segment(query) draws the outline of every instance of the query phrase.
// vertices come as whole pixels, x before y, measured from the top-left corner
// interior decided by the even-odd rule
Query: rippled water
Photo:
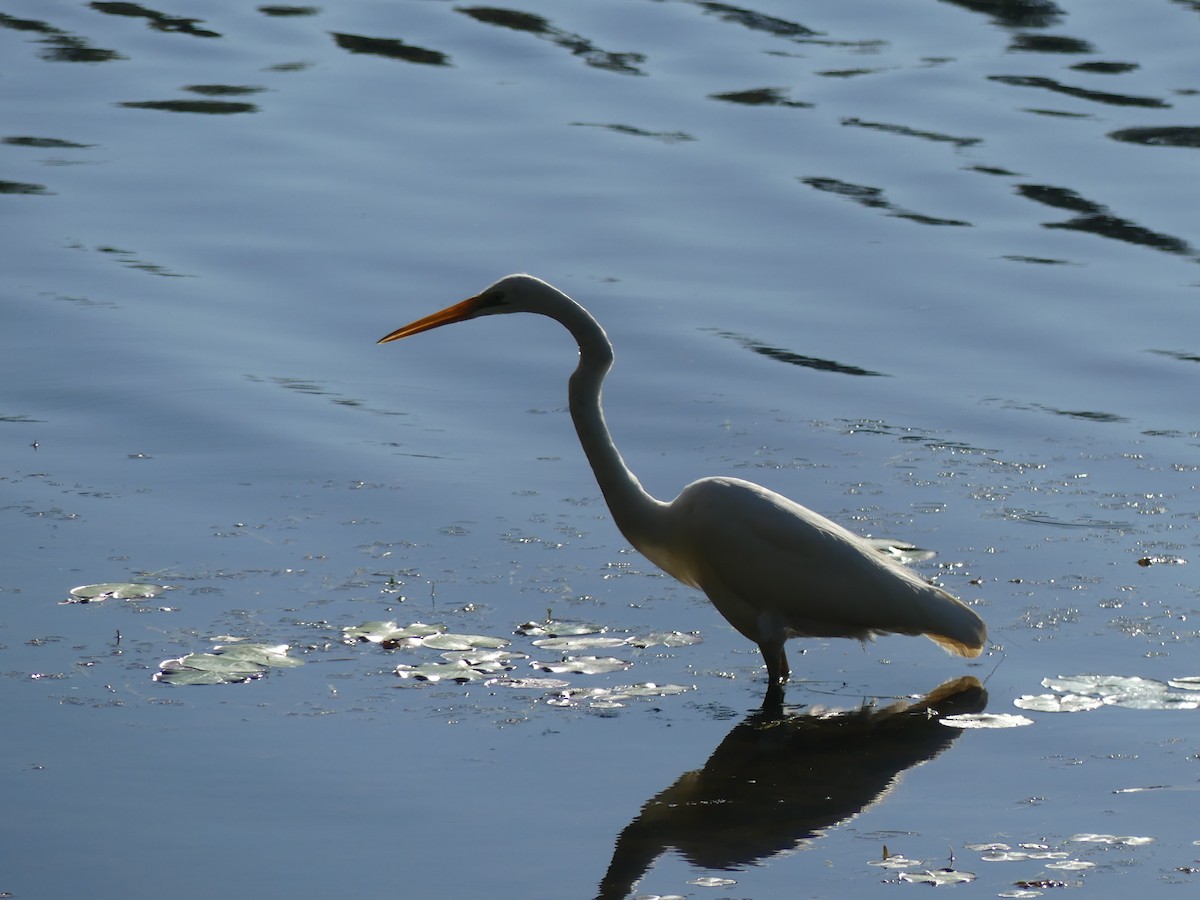
[[[1108,705],[1071,715],[1017,709],[1049,677],[1090,673],[1167,681],[1195,675],[1197,518],[1200,207],[1200,10],[1195,3],[763,3],[751,8],[710,2],[535,3],[512,9],[410,1],[309,6],[0,0],[0,224],[6,345],[0,401],[0,528],[7,550],[0,578],[0,693],[5,711],[1,891],[29,896],[198,897],[229,889],[269,896],[594,896],[599,890],[699,896],[864,896],[894,889],[900,871],[969,870],[990,894],[1082,883],[1094,897],[1194,891],[1196,711]],[[918,697],[967,674],[986,684],[943,689],[931,705],[1030,718],[1027,727],[959,731],[908,713],[803,718],[764,733],[742,719],[762,696],[761,658],[698,595],[655,574],[612,527],[563,409],[574,348],[555,324],[516,316],[374,347],[389,330],[521,269],[545,276],[593,309],[619,353],[605,396],[616,440],[648,488],[663,498],[702,474],[735,473],[773,487],[867,534],[896,536],[939,551],[920,571],[976,601],[993,644],[976,662],[948,658],[923,640],[795,643],[790,701],[799,713]],[[627,634],[697,632],[703,644],[618,650],[628,671],[563,677],[577,687],[657,682],[690,690],[609,708],[494,684],[413,684],[392,671],[438,654],[341,642],[342,628],[387,618],[506,638],[537,660],[550,657],[513,629],[548,612]],[[209,650],[225,636],[285,644],[307,664],[240,685],[175,687],[152,680],[161,660]],[[172,588],[153,600],[61,604],[73,586],[132,579]],[[882,867],[884,849],[921,862],[910,870]]]

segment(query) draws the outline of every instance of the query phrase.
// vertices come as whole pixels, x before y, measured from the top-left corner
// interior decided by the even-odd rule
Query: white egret
[[[445,325],[488,315],[523,312],[544,315],[562,324],[578,342],[579,362],[569,381],[569,410],[584,451],[617,526],[626,539],[648,559],[681,582],[701,590],[732,625],[761,649],[769,679],[764,707],[779,707],[790,672],[784,646],[790,637],[844,637],[867,641],[880,634],[925,635],[949,651],[967,657],[978,657],[986,641],[986,624],[969,606],[877,551],[869,542],[823,516],[757,484],[731,477],[707,477],[688,484],[672,502],[662,502],[645,491],[614,445],[601,408],[601,386],[614,361],[613,348],[600,324],[581,305],[549,284],[528,274],[508,275],[475,296],[391,332],[378,342],[382,344]]]

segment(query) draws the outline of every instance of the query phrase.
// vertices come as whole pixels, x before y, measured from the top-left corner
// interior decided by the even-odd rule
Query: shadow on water
[[[731,870],[763,860],[823,836],[824,830],[853,817],[885,796],[903,772],[938,756],[956,740],[961,730],[941,725],[943,716],[982,712],[988,695],[978,680],[969,676],[946,682],[916,702],[899,702],[881,710],[868,707],[844,711],[817,710],[776,719],[755,713],[735,726],[701,769],[685,773],[675,783],[647,801],[639,815],[619,834],[610,866],[599,887],[598,900],[625,898],[662,853],[674,847],[693,865],[712,870]]]

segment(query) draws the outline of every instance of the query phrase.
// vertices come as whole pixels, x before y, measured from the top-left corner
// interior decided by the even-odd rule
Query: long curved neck
[[[611,368],[614,358],[612,346],[600,325],[583,307],[573,304],[556,317],[571,333],[579,345],[580,360],[569,381],[569,410],[581,444],[617,526],[624,536],[636,547],[643,549],[647,539],[653,540],[656,513],[665,505],[648,494],[629,469],[615,446],[605,421],[601,405],[601,391],[603,380]]]

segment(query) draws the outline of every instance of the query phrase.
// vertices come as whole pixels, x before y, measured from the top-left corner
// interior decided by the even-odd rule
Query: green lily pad
[[[889,869],[907,869],[915,867],[923,863],[919,860],[909,859],[899,854],[889,854],[880,860],[869,861],[868,865]]]
[[[528,658],[525,654],[503,650],[473,649],[471,650],[449,651],[440,654],[443,659],[449,662],[462,662],[470,666],[490,665],[496,663],[504,663]]]
[[[1060,851],[1038,850],[1033,851],[1004,849],[1005,850],[993,850],[983,854],[981,860],[991,862],[1038,860],[1048,859],[1059,860],[1065,860],[1070,854]]]
[[[544,649],[560,651],[591,649],[612,648],[627,644],[627,640],[622,638],[608,637],[596,635],[584,635],[571,637],[552,637],[537,639],[532,642],[534,646]]]
[[[1154,842],[1154,838],[1141,836],[1120,836],[1109,834],[1081,833],[1067,838],[1067,842],[1086,843],[1093,843],[1124,846],[1140,846]]]
[[[221,673],[195,669],[180,668],[168,671],[164,670],[156,673],[153,680],[164,683],[175,685],[214,685],[236,683]],[[250,677],[237,679],[238,682],[251,681]]]
[[[660,645],[670,648],[694,645],[702,642],[702,638],[696,634],[676,632],[656,632],[630,637],[627,642],[632,645],[643,649]]]
[[[568,657],[557,663],[532,663],[533,667],[555,674],[565,673],[586,674],[592,675],[624,670],[629,668],[632,664],[626,661],[611,657]]]
[[[938,720],[943,725],[965,729],[995,729],[1020,727],[1034,724],[1032,720],[1024,716],[1012,714],[981,714],[946,715]]]
[[[387,645],[395,645],[410,638],[414,640],[446,631],[446,625],[427,625],[423,623],[415,623],[402,627],[393,621],[371,621],[361,625],[344,627],[343,632],[344,639],[348,642],[362,641]]]
[[[433,649],[462,651],[482,648],[491,649],[503,648],[509,644],[507,640],[490,636],[478,635],[443,633],[429,634],[420,641],[422,645]]]
[[[528,636],[551,637],[563,637],[601,633],[604,629],[600,626],[588,623],[549,619],[539,622],[530,622],[521,624],[515,629],[515,633]]]
[[[950,869],[940,869],[921,872],[903,872],[898,876],[901,881],[930,884],[936,886],[973,882],[976,876],[971,873],[958,871]]]
[[[1043,712],[1081,712],[1093,710],[1104,705],[1103,701],[1099,698],[1069,693],[1061,696],[1052,694],[1030,695],[1025,695],[1014,700],[1014,705],[1022,709]]]
[[[463,663],[429,663],[416,666],[411,666],[402,664],[397,666],[395,671],[398,676],[427,682],[451,681],[462,683],[491,677],[491,673],[482,672]]]
[[[216,649],[222,658],[248,661],[266,667],[298,667],[304,664],[303,660],[285,655],[290,646],[286,644],[270,645],[259,643],[241,643],[233,645],[222,645]]]
[[[643,683],[634,685],[620,686],[613,689],[614,693],[631,698],[660,697],[673,696],[691,691],[693,687],[672,684],[660,685],[652,683]]]
[[[558,690],[569,686],[569,682],[560,679],[536,677],[512,678],[497,678],[491,683],[497,686],[515,689]]]
[[[70,590],[71,599],[65,602],[80,603],[87,603],[111,598],[125,600],[149,599],[163,592],[166,588],[161,585],[137,583],[98,583],[75,587]]]
[[[292,667],[302,665],[304,661],[286,656],[288,644],[270,645],[258,643],[248,643],[216,648],[212,653],[193,653],[174,659],[164,660],[153,677],[155,681],[176,685],[219,684],[240,683],[259,678],[271,667]]]
[[[1042,679],[1042,685],[1070,697],[1078,695],[1080,699],[1072,701],[1077,708],[1052,711],[1078,711],[1084,708],[1095,708],[1102,705],[1148,710],[1188,710],[1200,708],[1200,680],[1189,676],[1165,682],[1139,676],[1124,676],[1088,674]],[[1037,698],[1022,697],[1014,703],[1019,706],[1023,703],[1043,703],[1051,707],[1050,701]],[[1089,699],[1093,705],[1086,705]]]

